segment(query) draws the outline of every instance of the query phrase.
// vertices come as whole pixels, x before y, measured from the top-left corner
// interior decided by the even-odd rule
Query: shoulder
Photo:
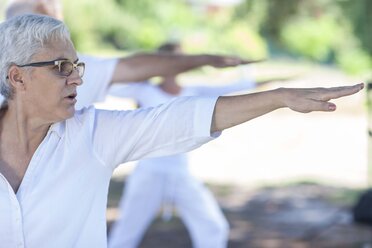
[[[70,118],[61,123],[63,125],[66,127],[66,132],[82,132],[87,129],[89,129],[94,126],[94,122],[97,114],[97,109],[93,106],[89,106],[91,107],[86,107],[80,110],[77,110],[72,118]]]
[[[64,137],[68,140],[74,140],[74,142],[82,138],[86,137],[86,135],[90,133],[94,126],[94,123],[97,110],[93,107],[88,107],[90,108],[85,108],[76,112],[74,116],[68,119],[63,121],[57,122],[51,125],[50,131],[55,132],[60,138]]]

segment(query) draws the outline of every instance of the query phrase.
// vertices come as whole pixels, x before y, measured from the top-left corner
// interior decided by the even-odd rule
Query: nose
[[[74,69],[70,76],[67,77],[67,84],[77,84],[75,85],[80,86],[83,82],[82,78],[79,75],[79,73],[77,69]]]

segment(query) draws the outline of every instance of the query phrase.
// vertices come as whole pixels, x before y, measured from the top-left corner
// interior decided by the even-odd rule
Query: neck
[[[0,109],[0,136],[2,145],[11,145],[21,152],[28,153],[33,153],[41,142],[45,136],[48,130],[51,123],[43,123],[39,118],[31,117],[25,112],[22,104],[17,104],[14,100],[10,100],[5,108]]]
[[[178,85],[176,78],[177,77],[171,76],[167,77],[163,77],[163,78],[159,86],[162,90],[169,94],[176,95],[180,94],[180,93],[182,89],[180,85]]]

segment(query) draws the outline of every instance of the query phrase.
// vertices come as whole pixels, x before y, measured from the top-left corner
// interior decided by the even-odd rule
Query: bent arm
[[[159,53],[153,54],[140,53],[125,58],[121,58],[118,63],[113,74],[112,83],[118,82],[122,83],[143,81],[156,76],[165,76],[174,75],[206,65],[221,68],[257,62],[260,61],[252,61],[244,60],[238,57],[229,56],[207,55],[192,55],[170,54]]]
[[[240,124],[270,112],[280,108],[287,107],[297,112],[306,113],[314,111],[333,111],[336,109],[336,105],[330,102],[330,100],[357,93],[364,87],[363,83],[352,86],[325,88],[293,89],[287,88],[282,88],[274,90],[256,93],[237,96],[232,96],[220,97],[217,101],[213,115],[213,118],[211,126],[211,133],[229,128]]]

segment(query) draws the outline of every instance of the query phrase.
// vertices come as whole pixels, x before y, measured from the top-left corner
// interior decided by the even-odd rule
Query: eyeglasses
[[[55,67],[58,68],[58,74],[61,76],[66,77],[70,76],[75,69],[78,71],[79,77],[83,77],[85,69],[85,63],[81,62],[77,63],[74,63],[68,60],[64,59],[61,59],[57,60],[43,62],[39,62],[31,63],[23,65],[16,65],[19,67],[25,67],[29,66],[34,67],[41,67],[51,65],[57,66]]]

